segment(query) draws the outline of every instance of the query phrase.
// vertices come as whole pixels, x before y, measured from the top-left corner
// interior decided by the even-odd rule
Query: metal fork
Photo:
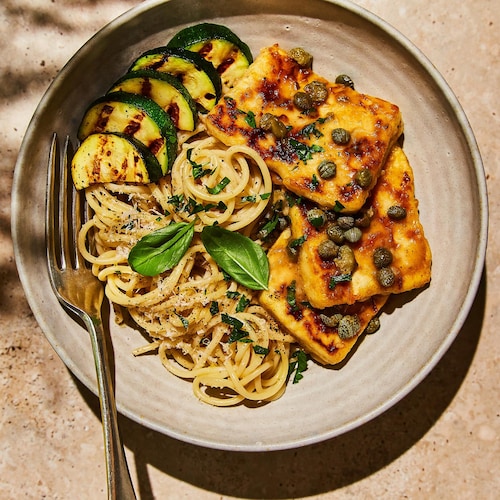
[[[63,307],[75,314],[83,321],[90,335],[96,370],[105,447],[108,493],[108,499],[130,500],[136,499],[118,429],[117,414],[105,337],[101,316],[101,311],[104,294],[103,286],[86,266],[77,248],[76,239],[83,218],[85,202],[75,189],[69,175],[71,150],[70,139],[66,138],[62,154],[59,153],[57,137],[55,133],[50,148],[47,190],[46,232],[48,266],[50,279],[53,290]]]

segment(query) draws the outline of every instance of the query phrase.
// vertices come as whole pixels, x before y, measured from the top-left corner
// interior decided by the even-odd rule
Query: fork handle
[[[113,500],[135,500],[136,497],[131,480],[124,451],[119,432],[116,406],[109,364],[109,359],[101,317],[89,317],[85,322],[90,335],[96,370],[104,438],[108,489],[108,499]]]

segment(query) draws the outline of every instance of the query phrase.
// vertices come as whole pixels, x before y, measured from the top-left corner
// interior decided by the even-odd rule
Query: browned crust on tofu
[[[263,49],[238,83],[215,107],[204,120],[209,133],[227,145],[244,144],[254,149],[266,162],[269,168],[281,177],[284,186],[291,191],[326,207],[333,207],[338,202],[342,204],[345,212],[356,212],[363,206],[380,173],[391,148],[403,131],[402,117],[398,107],[384,100],[363,94],[343,85],[332,83],[307,68],[301,67],[277,45]],[[328,87],[328,98],[313,111],[305,112],[298,110],[293,102],[294,95],[312,81],[321,81]],[[270,113],[280,118],[289,129],[288,137],[278,141],[274,135],[248,123],[248,113],[254,114],[257,126],[263,113]],[[322,160],[333,160],[337,166],[337,175],[333,178],[324,180],[319,177],[317,169]],[[345,145],[335,144],[331,138],[331,131],[337,128],[345,128],[351,135],[351,140]],[[355,182],[355,175],[362,169],[368,169],[372,175],[372,184],[363,189]],[[297,143],[302,147],[315,149],[306,160],[298,150]]]
[[[293,237],[308,236],[301,247],[298,262],[299,272],[302,277],[307,298],[314,307],[323,308],[341,304],[352,304],[358,301],[364,301],[375,295],[403,292],[424,286],[431,280],[431,252],[419,219],[418,202],[415,197],[413,173],[410,165],[402,149],[396,145],[392,151],[382,175],[373,191],[372,197],[367,204],[373,208],[373,215],[370,226],[363,230],[362,239],[357,243],[351,245],[358,265],[350,281],[339,283],[332,289],[330,285],[331,277],[340,274],[334,260],[322,260],[317,250],[320,243],[328,238],[326,234],[326,225],[317,230],[309,224],[306,217],[307,207],[292,207],[290,214]],[[389,287],[382,287],[376,277],[377,269],[373,261],[373,253],[377,247],[385,247],[393,253],[392,269],[396,278],[393,285]],[[407,215],[403,220],[391,220],[386,213],[391,205],[398,205],[405,208]]]
[[[270,277],[268,289],[262,292],[259,297],[260,303],[297,341],[314,359],[320,363],[330,365],[337,364],[344,360],[371,319],[377,315],[387,300],[387,296],[375,296],[364,302],[342,307],[336,310],[342,314],[357,315],[360,321],[361,327],[358,334],[351,338],[344,340],[340,338],[336,327],[327,327],[320,318],[320,313],[329,311],[316,310],[304,305],[306,298],[296,263],[290,256],[287,249],[287,244],[291,236],[291,229],[286,229],[280,236],[268,253],[270,268]],[[297,307],[293,308],[287,301],[288,288],[293,283],[295,287],[295,294]]]

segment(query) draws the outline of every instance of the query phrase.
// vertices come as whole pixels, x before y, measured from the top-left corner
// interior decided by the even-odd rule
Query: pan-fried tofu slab
[[[403,131],[402,117],[398,107],[384,100],[366,95],[342,84],[331,83],[308,68],[300,65],[277,45],[263,49],[236,86],[219,102],[205,118],[205,123],[209,133],[227,145],[248,145],[260,154],[270,169],[278,175],[286,189],[326,207],[342,205],[344,212],[356,212],[363,206],[378,178],[389,152]],[[313,82],[321,82],[327,89],[326,100],[304,110],[299,109],[293,98],[300,92],[306,93],[306,86]],[[276,117],[289,129],[284,138],[264,129],[260,120],[265,113]],[[336,166],[336,174],[326,178],[320,175],[318,168],[323,161],[334,162]],[[363,170],[364,182],[359,182],[359,174]]]
[[[308,301],[316,308],[325,308],[340,304],[352,304],[358,301],[364,301],[373,296],[383,294],[399,293],[424,286],[431,280],[431,252],[419,219],[418,202],[415,197],[413,172],[404,152],[399,146],[394,146],[381,175],[365,208],[371,219],[369,226],[361,229],[361,240],[355,243],[342,242],[340,246],[347,243],[352,250],[356,263],[354,271],[346,274],[339,256],[330,258],[321,257],[319,249],[322,242],[330,239],[328,235],[328,223],[316,229],[308,220],[307,213],[310,208],[305,205],[292,207],[290,214],[293,239],[306,237],[300,248],[298,259],[298,267]],[[392,262],[388,262],[388,253],[379,248],[387,249],[392,257]],[[402,207],[406,215],[400,219]]]
[[[262,306],[272,314],[275,318],[315,360],[322,364],[336,364],[342,361],[347,355],[372,318],[376,316],[386,301],[388,296],[382,295],[373,297],[362,303],[322,311],[313,309],[304,304],[307,300],[302,284],[296,261],[289,254],[287,246],[291,236],[291,232],[289,228],[281,234],[268,253],[270,268],[270,277],[268,289],[261,293],[259,299]],[[341,314],[349,326],[349,320],[354,321],[357,331],[348,330],[349,338],[344,338],[339,337],[340,322],[335,326],[327,326],[322,318],[322,314],[331,316],[335,314]]]

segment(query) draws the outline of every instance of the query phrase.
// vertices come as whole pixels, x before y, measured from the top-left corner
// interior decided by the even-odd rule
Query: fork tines
[[[60,152],[58,137],[54,134],[52,140],[49,157],[49,166],[47,192],[47,200],[48,206],[46,212],[47,248],[49,263],[60,269],[64,269],[72,267],[76,269],[84,264],[77,246],[78,232],[82,223],[82,216],[85,212],[86,203],[85,196],[76,190],[72,181],[70,169],[73,150],[69,135],[65,139],[62,152]]]

